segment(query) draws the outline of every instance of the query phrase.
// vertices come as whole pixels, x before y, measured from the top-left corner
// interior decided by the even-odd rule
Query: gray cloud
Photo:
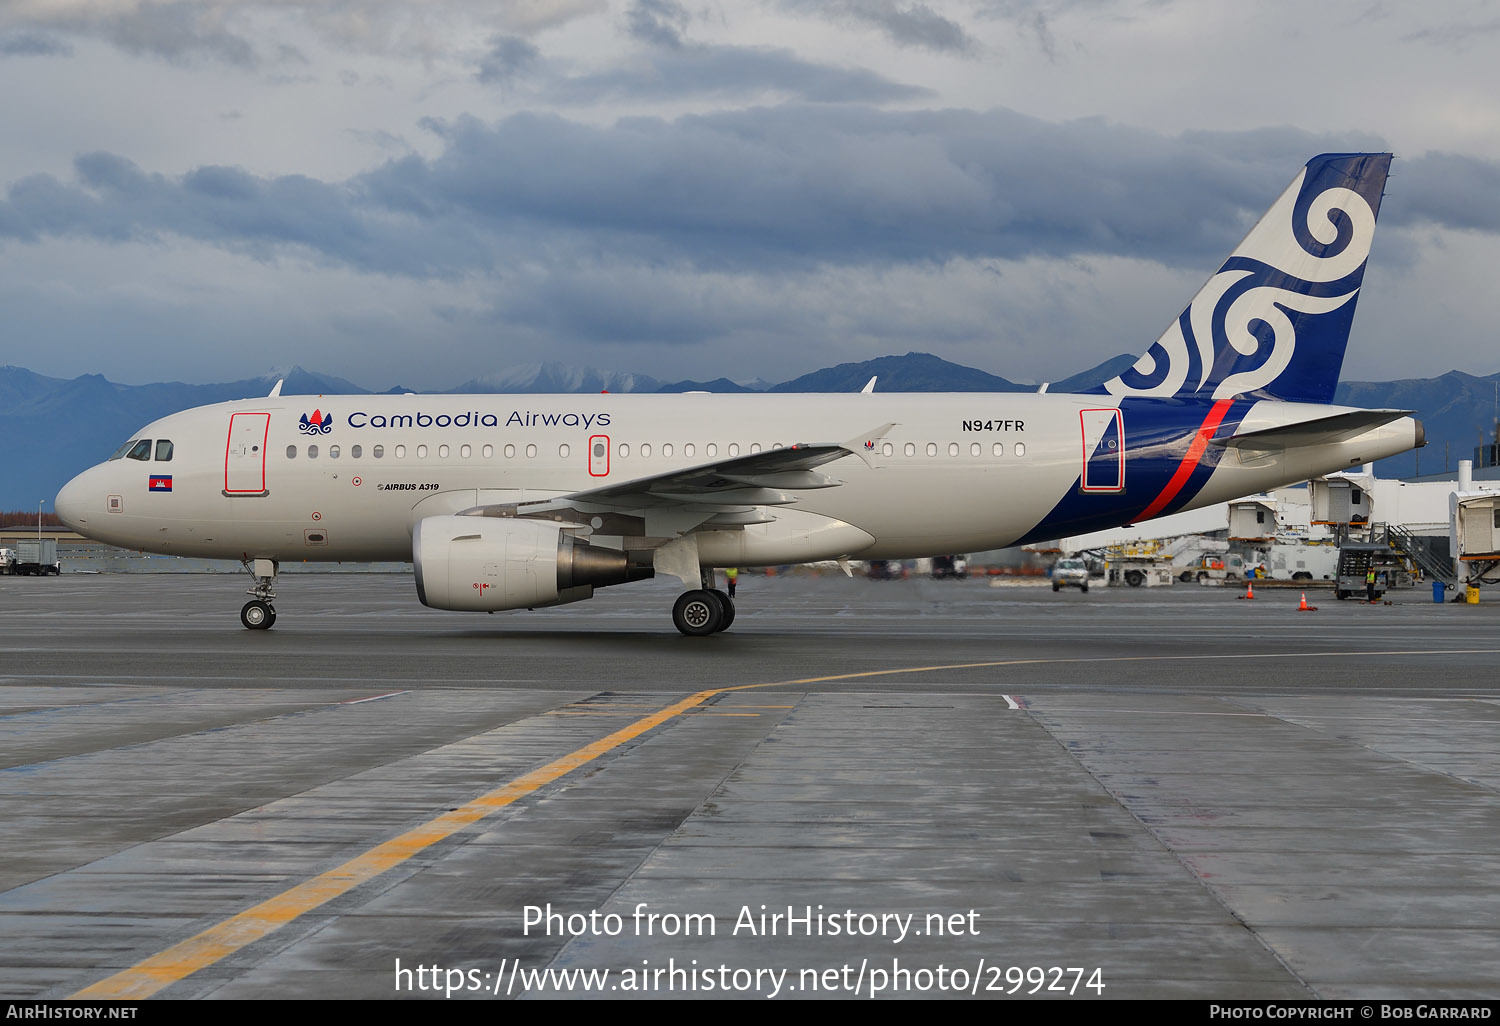
[[[1433,152],[1412,160],[1396,160],[1391,181],[1387,188],[1388,205],[1395,223],[1406,224],[1430,223],[1457,230],[1497,233],[1500,229],[1500,164],[1464,155]]]
[[[686,9],[672,0],[635,0],[626,15],[627,31],[634,38],[651,44],[675,48],[683,46],[681,35],[689,19]]]
[[[350,52],[387,54],[428,60],[460,53],[475,32],[523,37],[605,10],[605,0],[511,0],[497,4],[477,4],[470,0],[427,0],[415,6],[407,0],[321,0],[317,3],[289,3],[284,0],[112,0],[108,3],[75,1],[33,3],[18,11],[0,7],[0,30],[13,28],[19,50],[7,50],[0,41],[0,56],[67,53],[59,49],[39,49],[52,34],[99,38],[126,52],[181,63],[203,60],[245,67],[271,62],[304,60],[299,48],[276,40],[277,33],[316,37],[330,46]]]
[[[565,104],[594,104],[609,100],[681,100],[685,98],[723,97],[736,98],[767,94],[820,103],[882,103],[917,100],[931,95],[927,89],[899,83],[869,70],[840,68],[804,60],[790,51],[777,48],[686,44],[653,48],[638,61],[602,72],[556,79],[543,90],[547,100]]]
[[[73,48],[67,41],[45,32],[22,30],[0,34],[0,58],[11,57],[42,56],[70,56],[73,52]]]
[[[194,57],[207,57],[238,66],[249,66],[256,62],[254,49],[246,39],[226,29],[219,19],[189,0],[179,2],[142,5],[130,13],[103,18],[99,24],[102,35],[127,52],[152,55],[170,60],[183,60]]]
[[[974,54],[980,49],[978,42],[956,21],[941,14],[925,3],[901,3],[896,0],[782,0],[784,8],[839,21],[864,23],[880,29],[885,36],[897,45],[957,54]]]
[[[477,74],[479,81],[489,84],[510,85],[519,77],[537,66],[540,59],[540,51],[528,41],[518,36],[501,35],[491,38],[489,52],[481,62]]]
[[[0,204],[0,239],[30,241],[57,236],[125,240],[183,236],[268,261],[284,251],[367,272],[455,280],[540,263],[561,271],[584,259],[629,266],[779,274],[821,266],[880,267],[968,260],[1129,256],[1172,267],[1203,266],[1227,252],[1311,153],[1366,144],[1366,139],[1318,136],[1291,128],[1169,136],[1092,120],[1055,124],[1003,110],[895,112],[815,105],[766,108],[671,120],[636,118],[601,128],[550,116],[516,115],[491,126],[469,118],[438,126],[444,150],[434,159],[411,153],[343,182],[326,182],[300,175],[259,176],[237,168],[207,166],[178,177],[151,173],[114,154],[78,157],[73,182],[38,174],[12,184]],[[1500,166],[1437,153],[1398,165],[1394,219],[1500,233],[1493,202]]]

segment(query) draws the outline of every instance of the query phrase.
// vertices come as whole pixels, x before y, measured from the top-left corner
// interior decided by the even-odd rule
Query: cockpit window
[[[156,462],[164,462],[171,461],[173,453],[173,443],[169,440],[162,439],[156,441],[155,458]]]
[[[127,458],[144,461],[149,461],[151,458],[152,446],[152,441],[148,439],[141,439],[126,454]]]
[[[137,439],[131,439],[118,448],[109,458],[110,461],[117,460],[124,457],[127,451],[136,444]]]

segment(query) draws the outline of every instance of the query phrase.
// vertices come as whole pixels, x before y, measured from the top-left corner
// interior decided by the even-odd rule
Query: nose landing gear
[[[273,626],[276,620],[276,612],[273,604],[275,596],[274,582],[279,570],[279,564],[273,560],[256,558],[242,560],[242,565],[253,575],[254,583],[247,593],[255,597],[242,607],[240,618],[245,629],[264,630]]]

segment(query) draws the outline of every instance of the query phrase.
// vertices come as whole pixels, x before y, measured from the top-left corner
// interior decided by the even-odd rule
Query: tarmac
[[[280,580],[275,629],[250,632],[237,623],[247,579],[211,574],[65,574],[55,578],[0,578],[0,997],[11,998],[903,998],[1494,999],[1500,996],[1500,676],[1500,604],[1440,605],[1416,590],[1372,606],[1309,590],[1316,612],[1297,612],[1298,592],[1188,586],[1052,592],[1044,584],[741,575],[735,627],[711,638],[683,638],[670,625],[671,581],[616,587],[571,607],[485,616],[425,610],[407,574],[301,574]]]

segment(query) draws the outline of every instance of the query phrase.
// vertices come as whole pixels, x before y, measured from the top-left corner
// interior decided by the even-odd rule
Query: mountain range
[[[340,378],[296,368],[238,381],[199,385],[176,382],[122,386],[94,373],[70,379],[46,377],[17,366],[0,366],[0,437],[11,440],[0,463],[0,510],[34,510],[41,499],[49,505],[63,483],[79,471],[104,459],[143,425],[162,416],[191,407],[268,394],[278,378],[284,395],[372,394],[372,390]],[[874,377],[881,392],[1025,392],[1037,388],[919,352],[829,367],[779,384],[727,380],[663,382],[648,375],[574,367],[550,361],[519,366],[445,390],[450,393],[667,392],[854,392]],[[1500,373],[1481,378],[1455,370],[1434,378],[1376,382],[1341,382],[1333,402],[1352,406],[1413,410],[1425,422],[1428,448],[1380,461],[1376,473],[1388,478],[1452,469],[1458,460],[1471,457],[1476,446],[1494,441],[1500,398]],[[1114,376],[1136,359],[1124,354],[1074,376],[1049,384],[1049,392],[1086,390]],[[384,390],[389,394],[411,391],[398,386]]]

